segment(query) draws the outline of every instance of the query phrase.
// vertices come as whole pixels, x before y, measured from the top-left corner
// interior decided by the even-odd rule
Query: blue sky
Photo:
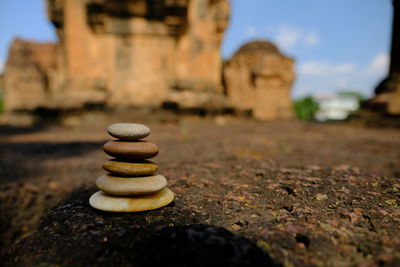
[[[371,95],[376,84],[384,77],[387,70],[391,28],[392,11],[391,0],[233,0],[233,14],[230,27],[227,33],[223,48],[223,53],[226,58],[244,42],[254,39],[267,39],[275,42],[284,53],[296,59],[297,78],[293,90],[292,95],[296,97],[316,92],[333,92],[339,90],[356,90],[367,96]]]
[[[376,84],[384,77],[387,70],[390,39],[391,17],[392,17],[391,0],[232,0],[232,13],[230,26],[227,32],[222,49],[223,57],[227,58],[245,42],[257,39],[267,39],[277,44],[283,53],[296,59],[297,78],[292,93],[294,97],[320,92],[333,92],[339,90],[356,90],[367,96],[371,95]],[[45,11],[44,0],[0,0],[0,69],[6,60],[8,47],[12,39],[17,36],[28,39],[40,41],[56,41],[56,36],[53,28],[47,20]]]
[[[7,58],[8,48],[13,38],[19,37],[31,40],[42,41],[53,41],[57,40],[56,34],[53,27],[46,17],[45,0],[0,0],[0,64],[5,62]]]

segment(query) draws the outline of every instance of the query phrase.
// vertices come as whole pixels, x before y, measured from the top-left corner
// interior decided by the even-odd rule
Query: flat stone
[[[106,143],[103,147],[104,151],[109,155],[114,157],[118,159],[132,160],[139,159],[148,159],[153,157],[157,155],[159,151],[158,146],[152,143],[144,141],[136,140],[138,141],[130,141],[114,140]]]
[[[141,124],[129,123],[118,123],[110,125],[107,129],[107,132],[112,136],[119,139],[124,140],[136,140],[141,139],[147,137],[150,133],[150,128],[146,126]]]
[[[107,175],[101,175],[96,181],[96,186],[101,190],[107,193],[114,195],[141,195],[150,194],[158,191],[162,189],[167,186],[167,181],[165,177],[161,175],[138,177],[126,178],[128,177],[118,177]]]
[[[155,163],[151,161],[147,160],[145,160],[134,162],[127,162],[115,160],[110,160],[105,162],[102,166],[104,170],[108,171],[110,174],[118,176],[136,176],[151,175],[155,173],[158,169],[160,167]]]
[[[131,196],[127,197],[119,196],[115,196],[107,194],[101,191],[96,192],[90,197],[89,202],[92,207],[100,210],[114,212],[137,212],[156,209],[167,205],[173,201],[174,197],[174,193],[167,188],[165,188],[154,194],[141,196]]]

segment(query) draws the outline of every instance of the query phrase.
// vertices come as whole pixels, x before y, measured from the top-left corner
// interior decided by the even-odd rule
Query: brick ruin
[[[293,117],[292,103],[290,99],[290,92],[295,76],[293,69],[294,60],[281,54],[277,47],[271,43],[266,41],[255,41],[250,43],[243,45],[224,66],[224,81],[227,95],[232,105],[238,109],[251,112],[254,117],[265,120],[278,119],[287,119]]]
[[[256,118],[262,119],[291,118],[290,88],[294,78],[293,61],[273,49],[255,49],[255,53],[245,54],[241,48],[227,63],[224,72],[220,49],[224,33],[229,23],[230,3],[226,0],[47,0],[48,16],[55,27],[59,40],[58,44],[41,44],[16,39],[12,44],[5,68],[4,83],[5,112],[30,111],[40,108],[65,110],[84,108],[88,106],[118,107],[147,106],[157,107],[166,103],[172,103],[181,108],[221,109],[231,107],[240,110],[250,110]],[[247,100],[243,104],[239,99],[243,97]],[[259,56],[262,60],[256,60]]]
[[[393,16],[392,35],[391,50],[390,65],[389,72],[386,78],[380,83],[375,90],[376,96],[368,102],[367,105],[368,108],[376,110],[387,115],[400,116],[400,46],[400,0],[393,0]]]

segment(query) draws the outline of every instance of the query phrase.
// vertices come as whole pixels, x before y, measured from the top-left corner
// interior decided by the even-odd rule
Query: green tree
[[[295,113],[298,118],[302,120],[314,120],[315,116],[315,113],[318,111],[319,107],[318,103],[311,96],[307,96],[294,102],[294,107]]]

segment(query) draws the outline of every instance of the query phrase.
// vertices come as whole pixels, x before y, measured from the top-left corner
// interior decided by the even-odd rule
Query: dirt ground
[[[160,146],[160,153],[154,160],[160,164],[159,173],[167,177],[170,187],[176,194],[174,205],[160,210],[141,215],[152,221],[168,216],[167,225],[186,225],[184,220],[167,214],[185,214],[194,218],[196,223],[217,225],[250,239],[265,251],[277,262],[289,266],[358,266],[400,265],[400,130],[371,128],[347,124],[322,124],[293,121],[257,122],[220,117],[216,119],[146,120],[122,120],[148,124],[153,132],[148,139]],[[16,243],[36,230],[43,215],[69,193],[83,187],[92,192],[95,179],[103,173],[101,165],[108,157],[102,150],[102,145],[110,138],[105,131],[107,125],[118,120],[111,118],[87,121],[79,125],[24,128],[0,126],[0,250],[4,253]]]

